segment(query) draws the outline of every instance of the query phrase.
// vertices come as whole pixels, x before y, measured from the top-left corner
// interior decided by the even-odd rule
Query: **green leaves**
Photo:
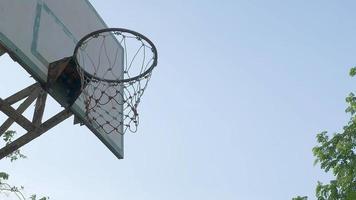
[[[356,200],[356,115],[356,97],[354,93],[350,93],[346,98],[347,106],[346,112],[351,115],[349,122],[344,126],[342,131],[329,136],[326,131],[319,133],[316,137],[318,145],[312,149],[315,159],[315,164],[320,164],[321,169],[327,172],[331,171],[335,178],[335,179],[326,184],[318,182],[316,189],[316,196],[318,200]],[[350,70],[350,76],[356,76],[356,66]],[[303,200],[308,199],[305,197],[297,197],[292,200]]]
[[[0,172],[0,185],[3,181],[8,180],[9,176],[8,174],[4,172]]]
[[[356,75],[356,67],[354,67],[350,69],[349,75],[352,77]]]
[[[33,194],[35,195],[31,195],[30,200],[49,200],[49,197],[43,197],[39,199],[37,199],[37,195]]]
[[[37,198],[37,195],[32,195],[28,198],[24,198],[26,197],[22,194],[22,190],[25,188],[22,186],[18,187],[9,185],[9,184],[5,182],[9,179],[9,175],[8,174],[4,172],[0,172],[0,194],[4,194],[6,195],[11,193],[15,196],[20,200],[27,200],[25,199],[34,200],[48,200],[49,198],[50,197],[45,197]],[[4,140],[5,144],[6,145],[10,144],[14,139],[16,132],[14,131],[7,131],[3,134],[2,139]],[[17,150],[10,155],[6,157],[9,158],[11,162],[21,158],[26,158],[26,156],[21,153],[20,150]]]
[[[351,114],[353,116],[355,114],[356,108],[356,98],[354,94],[355,93],[351,93],[347,96],[349,97],[346,97],[346,102],[349,104],[346,110],[346,112]]]
[[[292,200],[307,200],[308,198],[306,196],[302,197],[298,196],[299,197],[292,198]]]
[[[344,127],[342,132],[336,133],[331,137],[327,136],[327,132],[318,133],[317,137],[318,145],[313,148],[313,153],[316,158],[314,162],[320,163],[320,167],[326,172],[331,170],[336,179],[331,181],[327,184],[323,184],[319,182],[316,189],[316,195],[319,200],[339,199],[342,200],[354,199],[356,191],[356,157],[355,153],[356,149],[356,121],[354,115],[355,115],[356,105],[355,97],[352,92],[346,100],[349,105],[345,112],[351,113],[351,118],[347,125]]]
[[[11,143],[14,136],[15,136],[16,132],[14,131],[8,130],[10,131],[6,131],[3,135],[3,140],[7,143],[5,144]]]
[[[14,131],[9,130],[7,131],[3,134],[3,140],[5,141],[5,145],[6,145],[10,144],[13,140],[16,134],[16,132]],[[21,158],[28,158],[23,154],[21,153],[19,149],[16,150],[7,156],[8,159],[9,157],[11,162],[12,162]]]

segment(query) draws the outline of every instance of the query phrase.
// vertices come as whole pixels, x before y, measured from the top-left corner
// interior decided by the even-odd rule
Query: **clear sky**
[[[148,36],[157,46],[159,53],[159,64],[154,73],[140,106],[140,124],[138,133],[125,135],[125,160],[118,160],[86,127],[72,126],[72,119],[68,120],[51,130],[22,149],[29,158],[13,163],[1,161],[0,169],[11,173],[11,182],[26,186],[26,191],[46,194],[56,200],[64,199],[147,200],[199,200],[286,200],[298,195],[307,195],[314,199],[314,189],[318,180],[326,181],[329,177],[313,164],[312,147],[316,145],[315,135],[322,130],[339,131],[347,121],[345,97],[348,93],[355,90],[355,81],[348,77],[348,69],[356,64],[356,24],[355,1],[301,1],[223,0],[184,0],[176,1],[158,0],[144,1],[90,0],[93,5],[110,27],[122,27],[135,30]],[[0,60],[2,71],[0,90],[2,98],[34,82],[23,69],[4,55]],[[60,108],[53,100],[48,106],[48,112],[53,113]],[[12,127],[22,135],[23,129]]]

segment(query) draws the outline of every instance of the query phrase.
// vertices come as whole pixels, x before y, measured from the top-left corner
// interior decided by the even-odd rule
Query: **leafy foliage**
[[[3,140],[5,141],[5,145],[6,145],[10,144],[13,140],[14,137],[16,133],[15,131],[8,130],[10,131],[6,131],[3,135]],[[20,158],[26,158],[26,156],[21,153],[19,149],[18,149],[16,150],[7,156],[7,157],[10,158],[11,163],[12,162]]]
[[[356,75],[356,67],[354,67],[350,69],[349,75],[352,77]]]
[[[8,174],[4,172],[0,172],[0,185],[3,181],[8,180],[9,176]]]
[[[316,189],[316,195],[319,200],[339,199],[342,200],[356,200],[356,157],[355,153],[356,143],[356,120],[352,119],[347,126],[344,127],[344,131],[341,133],[337,133],[330,139],[325,131],[317,135],[317,138],[319,145],[313,148],[313,152],[316,158],[315,163],[320,163],[321,168],[326,172],[332,171],[333,175],[335,176],[335,180],[331,180],[328,184],[323,184],[319,182]]]
[[[37,195],[32,195],[30,198],[30,200],[47,200],[50,198],[48,197],[43,197],[39,199],[37,199]]]
[[[302,197],[298,196],[299,197],[292,198],[292,200],[307,200],[307,197],[306,196]]]
[[[319,163],[321,168],[326,172],[330,172],[334,175],[335,179],[326,184],[318,182],[316,189],[316,196],[318,200],[356,200],[356,98],[354,93],[350,93],[346,99],[348,106],[346,110],[351,116],[348,124],[344,126],[342,131],[338,133],[334,133],[332,137],[329,137],[326,131],[317,134],[317,139],[318,145],[313,148],[313,153],[316,158],[315,160],[315,164]],[[356,66],[350,70],[350,76],[356,76]],[[306,200],[308,197],[297,197],[292,200]]]
[[[18,198],[20,200],[49,200],[49,197],[45,197],[37,198],[37,195],[35,194],[32,195],[28,198],[25,197],[22,192],[24,189],[23,185],[19,187],[15,186],[12,186],[6,182],[9,178],[8,174],[4,172],[0,172],[0,194],[4,194],[7,195],[12,194]],[[11,130],[7,131],[3,134],[3,139],[6,145],[10,144],[13,140],[15,136],[16,132],[14,131],[9,131]],[[19,151],[21,150],[16,150],[8,156],[6,157],[10,159],[11,163],[12,162],[21,158],[28,158]]]

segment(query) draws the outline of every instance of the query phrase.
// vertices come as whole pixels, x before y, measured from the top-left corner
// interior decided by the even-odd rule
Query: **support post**
[[[25,145],[34,139],[38,137],[47,131],[60,123],[71,116],[72,114],[70,110],[66,109],[57,114],[45,122],[35,129],[29,132],[12,142],[1,149],[0,150],[0,160],[7,156],[18,149]]]
[[[39,83],[36,83],[16,93],[5,99],[6,102],[11,105],[27,97],[32,93],[36,91],[41,90],[40,85]]]
[[[7,103],[7,102],[0,98],[0,110],[10,118],[12,119],[21,126],[28,131],[35,129],[35,125],[25,117],[21,114],[19,113]]]
[[[44,112],[45,106],[47,95],[47,93],[43,90],[42,90],[39,95],[36,102],[35,109],[32,122],[37,126],[41,124]]]
[[[20,105],[17,109],[16,111],[21,114],[29,107],[38,96],[38,92],[34,92],[29,96],[28,96],[26,100],[22,103]],[[0,127],[0,136],[15,122],[12,118],[8,118]],[[9,103],[9,102],[5,100],[5,101]]]
[[[43,116],[46,102],[47,95],[46,91],[42,89],[40,84],[36,83],[20,91],[9,97],[4,100],[0,98],[0,110],[9,117],[0,127],[0,136],[15,122],[21,126],[28,131],[25,135],[23,135],[14,141],[4,147],[0,149],[0,160],[41,135],[47,131],[60,123],[71,116],[72,112],[68,108],[60,112],[49,119],[46,122],[42,123]],[[36,100],[35,108],[33,116],[32,121],[29,120],[21,114]],[[11,106],[13,104],[24,99],[25,99],[19,106],[16,110]]]

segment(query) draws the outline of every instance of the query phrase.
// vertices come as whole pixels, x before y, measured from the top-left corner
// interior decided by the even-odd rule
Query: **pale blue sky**
[[[279,1],[246,0],[222,1],[199,0],[161,1],[156,0],[146,1],[108,1],[90,0],[93,5],[110,27],[122,27],[135,30],[148,36],[157,46],[159,53],[159,62],[140,106],[141,121],[138,133],[125,135],[125,160],[117,160],[86,127],[72,126],[72,119],[64,122],[25,147],[22,151],[30,158],[14,163],[0,162],[0,169],[10,172],[13,183],[24,185],[29,192],[45,193],[53,199],[158,200],[202,199],[207,200],[285,200],[297,195],[307,195],[314,199],[314,189],[318,180],[324,181],[329,178],[317,167],[313,165],[312,147],[316,145],[315,134],[324,130],[335,131],[340,130],[347,120],[344,99],[349,92],[354,91],[355,80],[348,77],[348,69],[356,64],[355,54],[356,34],[355,11],[356,3],[352,1]],[[3,55],[0,64],[6,73],[1,77],[0,94],[4,97],[33,82],[22,68]],[[60,108],[53,101],[47,108],[51,114]],[[14,127],[20,133],[24,133],[18,127]]]

